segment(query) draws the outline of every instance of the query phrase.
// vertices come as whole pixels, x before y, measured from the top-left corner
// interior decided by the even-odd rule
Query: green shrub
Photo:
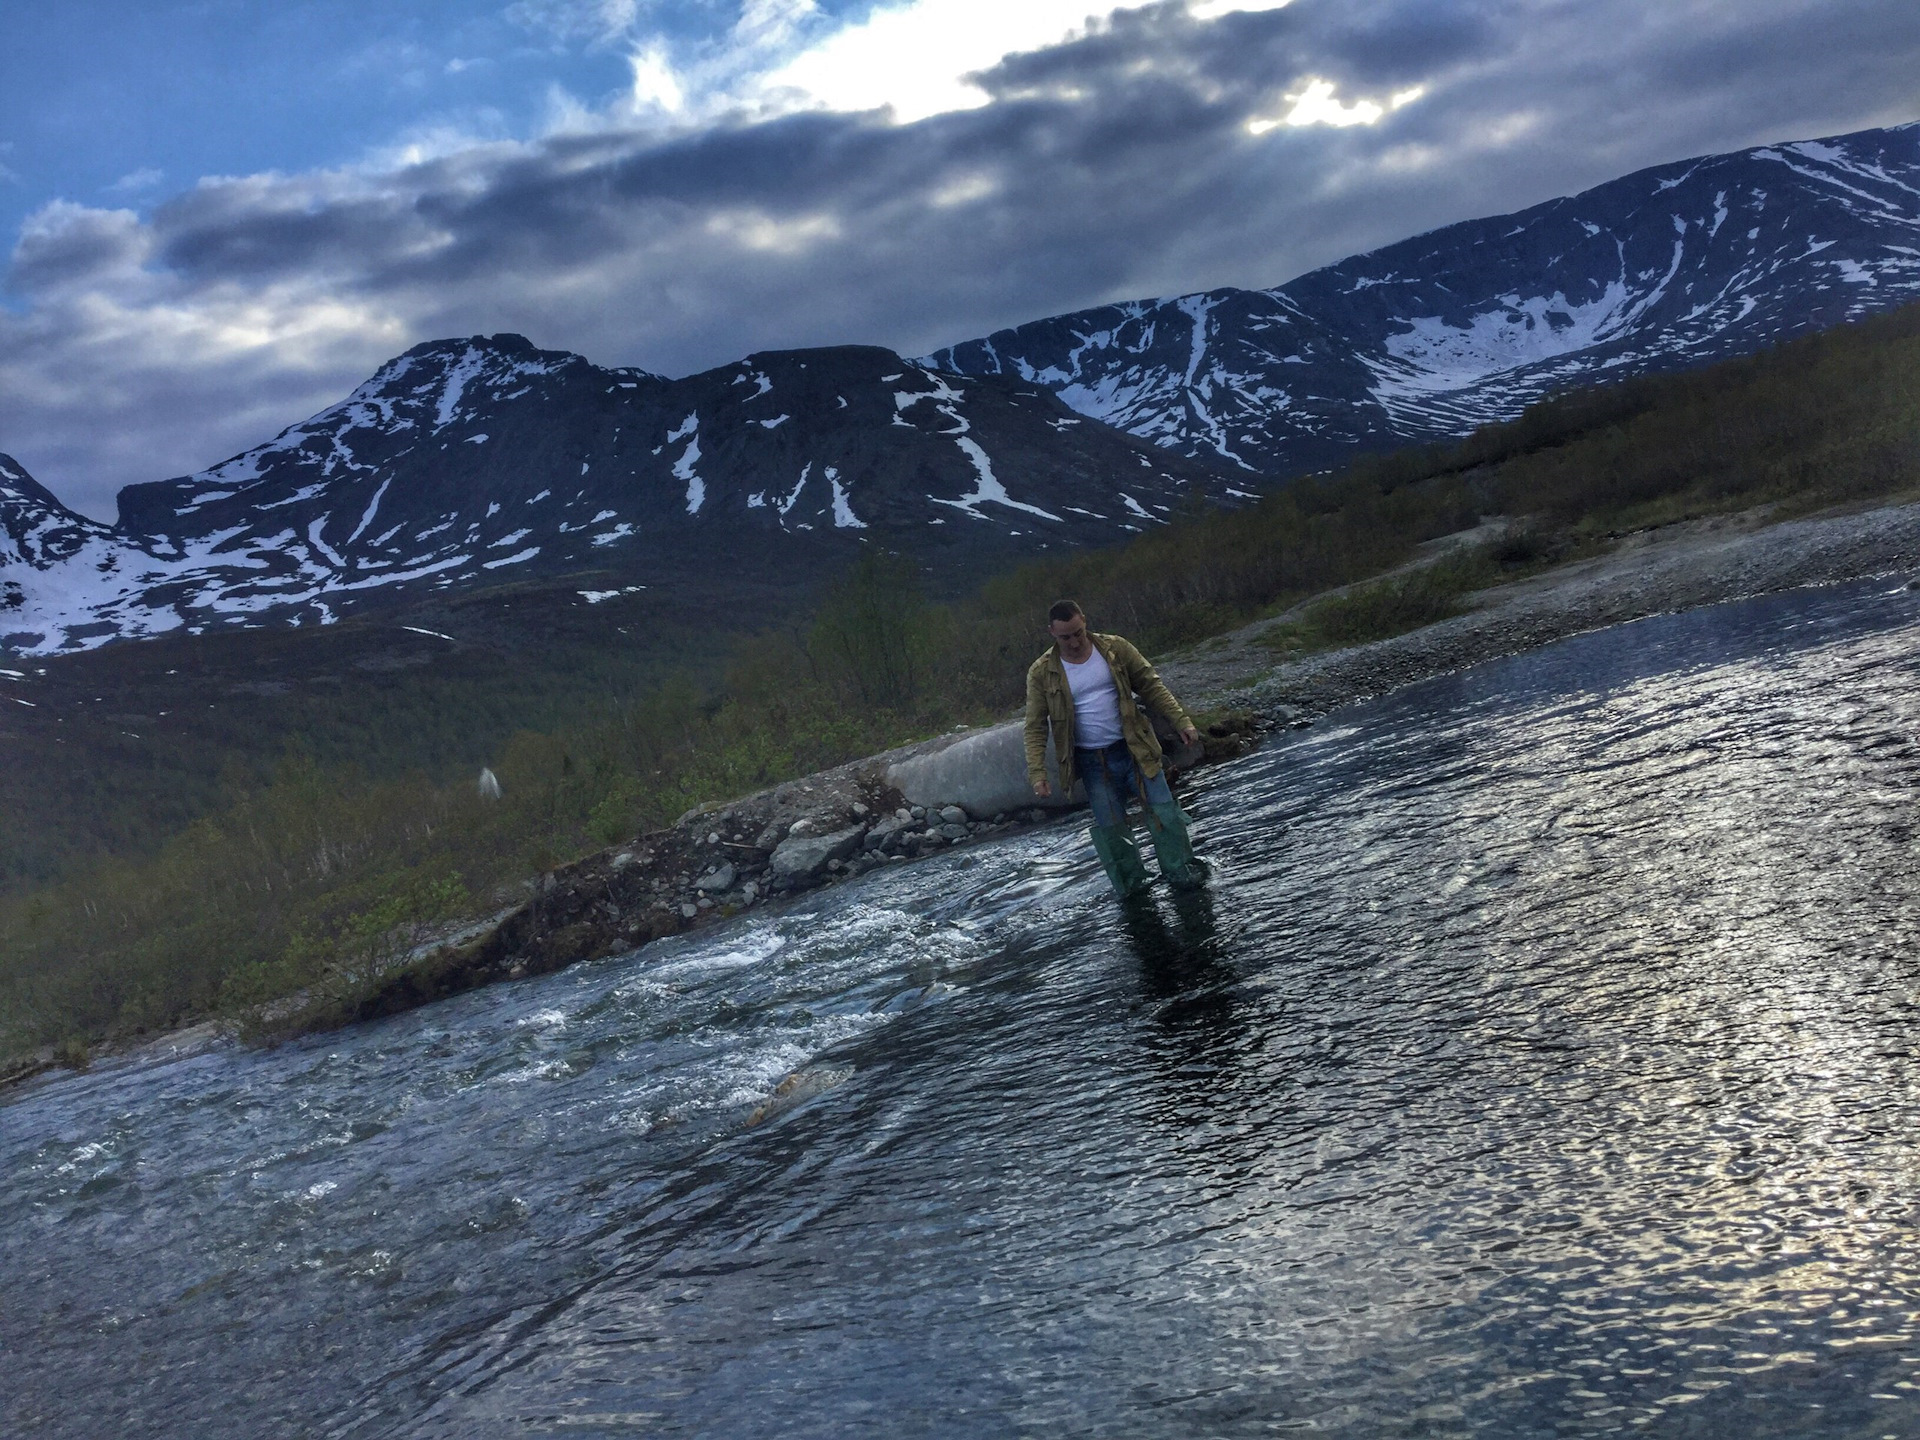
[[[91,1050],[85,1039],[79,1036],[68,1036],[53,1047],[52,1060],[55,1065],[79,1072],[89,1070],[91,1062]]]
[[[1475,548],[1389,578],[1357,586],[1307,606],[1295,619],[1269,628],[1259,637],[1262,644],[1286,654],[1361,644],[1386,638],[1464,613],[1467,594],[1507,577],[1489,550]]]

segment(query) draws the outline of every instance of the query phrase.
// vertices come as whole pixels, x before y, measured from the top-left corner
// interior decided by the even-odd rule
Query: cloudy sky
[[[74,507],[110,519],[118,486],[200,469],[341,397],[386,358],[423,339],[507,329],[599,361],[682,375],[771,347],[873,341],[910,353],[1084,305],[1227,285],[1272,286],[1315,266],[1448,222],[1517,208],[1645,166],[1704,153],[1920,119],[1920,6],[1908,0],[596,0],[67,0],[0,8],[0,220],[11,246],[0,293],[0,446]]]

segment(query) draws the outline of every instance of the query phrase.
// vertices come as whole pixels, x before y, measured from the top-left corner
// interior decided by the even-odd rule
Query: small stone
[[[877,848],[891,837],[913,824],[910,818],[897,815],[882,820],[875,824],[869,832],[867,841],[869,848]]]
[[[751,905],[759,898],[759,886],[754,882],[748,882],[742,888],[743,903]]]
[[[635,858],[632,852],[621,852],[611,857],[609,864],[610,869],[617,871],[632,863]]]
[[[864,837],[864,827],[856,826],[821,837],[791,836],[776,849],[771,858],[771,868],[776,878],[789,879],[817,874],[826,868],[830,861],[844,858],[854,852]]]
[[[864,803],[856,801],[852,804],[851,809],[852,813],[857,817],[864,818],[871,814],[871,808]]]
[[[966,839],[969,833],[966,825],[951,823],[940,826],[937,833],[950,842],[958,841]]]
[[[903,822],[907,822],[915,818],[911,810],[905,807],[900,807],[894,812],[895,818]]]
[[[992,823],[996,825],[1005,823],[1008,817],[1004,811],[996,814],[992,817]]]
[[[920,820],[926,818],[927,812],[926,808],[918,805],[910,806],[909,818],[915,820]]]
[[[696,884],[696,888],[702,891],[717,893],[731,888],[739,877],[736,867],[730,863],[725,863],[703,876]]]
[[[691,903],[683,903],[679,908],[680,913],[684,918],[691,919],[696,917],[699,912],[697,906]]]
[[[846,862],[840,859],[833,859],[828,861],[827,868],[832,871],[840,871],[847,868]]]
[[[703,911],[714,908],[715,902],[710,898],[702,898],[697,903],[697,909]]]
[[[940,819],[948,825],[964,825],[968,819],[967,812],[958,805],[949,805],[938,811]]]
[[[803,817],[790,824],[787,832],[789,836],[804,836],[813,833],[814,826],[812,820],[808,817]]]
[[[717,831],[708,833],[706,844],[715,845],[720,843],[721,837]]]

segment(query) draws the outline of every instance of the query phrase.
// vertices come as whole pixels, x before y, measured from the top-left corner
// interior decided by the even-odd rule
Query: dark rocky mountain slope
[[[1920,124],[1658,166],[1515,214],[1456,224],[1317,270],[1272,290],[1222,289],[1170,299],[1123,303],[1042,320],[938,351],[927,363],[968,375],[1008,375],[1051,388],[1076,410],[1187,456],[1205,456],[1271,478],[1336,464],[1354,452],[1449,436],[1513,415],[1546,393],[1613,376],[1691,366],[1759,349],[1789,336],[1920,300]]]
[[[814,577],[865,538],[879,538],[955,579],[1054,547],[1113,543],[1162,518],[1213,472],[1073,413],[1048,390],[1021,381],[941,375],[875,347],[768,353],[682,380],[598,367],[576,355],[538,350],[516,335],[423,344],[392,361],[344,401],[268,442],[194,476],[126,488],[113,528],[73,515],[11,460],[0,460],[0,643],[20,654],[45,654],[182,628],[259,623],[328,623],[353,609],[508,582],[575,574],[590,597],[638,584],[693,587],[720,600],[743,572]]]
[[[1167,514],[1197,489],[1224,500],[1369,449],[1459,434],[1555,390],[1601,378],[1704,363],[1920,298],[1920,124],[1660,166],[1517,214],[1450,226],[1261,291],[1223,290],[1076,312],[954,346],[918,363],[867,346],[769,353],[682,380],[600,366],[508,335],[426,343],[393,360],[343,402],[206,472],[124,490],[114,527],[72,513],[13,462],[0,456],[0,650],[38,656],[177,630],[331,622],[347,613],[516,583],[574,583],[588,601],[644,585],[724,598],[750,576],[760,594],[791,594],[870,539],[912,554],[950,585],[1049,548],[1117,542]]]

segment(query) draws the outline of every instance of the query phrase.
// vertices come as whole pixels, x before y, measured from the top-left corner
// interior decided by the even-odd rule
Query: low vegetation
[[[287,754],[269,780],[246,785],[148,853],[80,865],[57,880],[0,898],[0,1060],[51,1045],[80,1058],[87,1042],[250,1009],[300,989],[351,990],[455,920],[511,904],[541,869],[671,820],[683,811],[961,723],[1002,715],[1019,700],[1024,665],[1045,644],[1037,619],[1058,595],[1077,595],[1101,627],[1129,633],[1151,651],[1201,639],[1343,586],[1344,592],[1297,610],[1271,637],[1282,655],[1372,639],[1457,613],[1471,591],[1641,527],[1764,505],[1781,517],[1920,489],[1920,307],[1698,372],[1633,380],[1556,399],[1456,443],[1361,459],[1341,475],[1304,478],[1254,506],[1232,512],[1194,511],[1122,548],[1027,565],[946,606],[928,601],[907,562],[871,552],[826,593],[808,628],[739,638],[723,674],[677,673],[565,723],[517,731],[491,757],[502,798],[416,771],[383,774],[362,749],[352,764],[324,744]],[[1455,551],[1434,565],[1391,575],[1427,541],[1471,527],[1483,515],[1518,517],[1497,545]]]

